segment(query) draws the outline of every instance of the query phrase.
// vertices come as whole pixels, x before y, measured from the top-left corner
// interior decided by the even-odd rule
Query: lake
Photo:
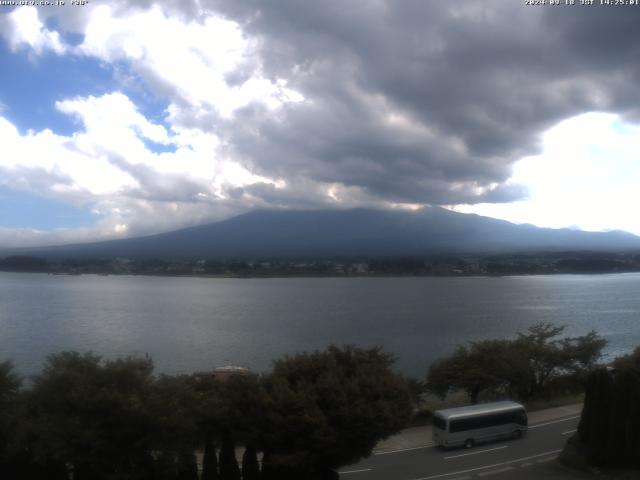
[[[397,356],[396,369],[422,379],[432,361],[451,352],[459,344],[481,339],[512,337],[541,320],[567,326],[567,335],[582,335],[593,329],[609,341],[606,351],[609,359],[640,345],[640,274],[422,278],[304,278],[232,279],[117,276],[59,276],[0,272],[0,360],[12,358],[19,372],[26,375],[37,372],[48,354],[67,349],[94,352],[108,358],[124,355],[152,355],[158,372],[175,373],[205,370],[228,364],[243,365],[259,371],[268,370],[273,359],[300,351],[322,349],[332,343],[382,347]]]

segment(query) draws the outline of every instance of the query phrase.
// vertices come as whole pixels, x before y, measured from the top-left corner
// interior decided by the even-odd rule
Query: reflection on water
[[[154,358],[158,370],[172,373],[206,369],[228,363],[245,365],[258,370],[269,368],[272,360],[286,353],[323,348],[331,343],[370,346],[380,345],[398,357],[398,369],[421,378],[433,360],[452,351],[457,344],[488,338],[511,337],[541,320],[567,326],[566,334],[577,335],[596,329],[610,342],[607,351],[611,356],[627,352],[640,343],[639,297],[640,274],[535,276],[491,278],[478,277],[468,278],[211,279],[155,277],[83,276],[75,277],[0,273],[0,359],[12,357],[23,374],[36,372],[47,354],[65,349],[90,350],[107,357],[148,353]]]

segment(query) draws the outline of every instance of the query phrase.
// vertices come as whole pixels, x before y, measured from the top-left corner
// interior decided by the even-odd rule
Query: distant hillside
[[[476,215],[457,213],[439,208],[427,208],[416,212],[358,209],[344,210],[296,211],[256,211],[219,222],[151,236],[103,242],[24,250],[20,252],[51,258],[111,258],[120,257],[136,259],[159,258],[170,260],[186,259],[279,258],[374,257],[419,256],[446,253],[500,253],[520,251],[579,250],[625,250],[640,249],[640,237],[624,232],[593,233],[564,229],[548,229],[525,225],[517,225],[504,221]]]

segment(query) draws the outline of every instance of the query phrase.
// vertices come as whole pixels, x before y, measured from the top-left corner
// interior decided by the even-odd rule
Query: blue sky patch
[[[0,41],[0,71],[9,73],[0,84],[0,102],[5,105],[2,115],[10,121],[23,133],[30,129],[38,131],[48,128],[60,135],[69,135],[78,130],[77,125],[72,118],[56,110],[54,102],[74,97],[92,95],[99,96],[117,89],[117,86],[113,80],[110,68],[103,68],[96,60],[68,55],[58,56],[50,52],[45,52],[37,57],[30,55],[28,50],[24,48],[12,54],[5,42]]]
[[[69,205],[59,201],[37,196],[29,193],[21,192],[4,187],[0,187],[0,227],[7,228],[33,228],[43,230],[52,230],[58,228],[73,228],[93,226],[100,217],[87,209]]]

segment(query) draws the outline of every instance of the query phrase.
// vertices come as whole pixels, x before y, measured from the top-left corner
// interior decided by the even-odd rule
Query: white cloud
[[[101,5],[93,9],[84,28],[84,40],[75,53],[96,57],[106,62],[129,61],[131,68],[162,93],[167,95],[175,102],[179,102],[195,109],[213,110],[224,117],[230,117],[234,111],[253,102],[259,102],[271,108],[276,108],[287,102],[302,100],[301,96],[287,87],[285,80],[271,81],[262,76],[259,60],[255,53],[257,45],[246,37],[237,23],[215,16],[208,16],[201,22],[188,22],[166,16],[161,7],[156,6],[144,11],[129,11],[119,16],[107,5]],[[236,81],[229,81],[229,75],[238,77]]]
[[[195,129],[177,128],[168,129],[145,118],[126,95],[116,92],[99,97],[74,98],[56,102],[58,110],[79,120],[81,128],[70,136],[58,135],[49,130],[21,132],[8,120],[0,116],[0,142],[3,146],[3,154],[0,158],[0,184],[14,188],[90,207],[103,218],[94,229],[62,230],[51,236],[41,235],[36,231],[26,230],[9,235],[6,230],[0,233],[3,244],[30,235],[38,242],[51,242],[58,238],[80,240],[91,237],[118,236],[155,232],[220,218],[242,210],[241,200],[228,198],[227,190],[259,183],[275,184],[273,180],[255,175],[242,166],[221,155],[218,138]],[[144,140],[171,147],[175,151],[157,153]]]
[[[10,13],[5,15],[0,21],[0,25],[2,28],[2,34],[8,42],[12,52],[25,45],[29,47],[37,54],[41,54],[46,50],[50,50],[57,54],[64,54],[68,49],[61,40],[58,32],[48,30],[40,19],[37,8],[33,6],[25,6],[15,9]]]
[[[456,205],[455,210],[496,217],[519,223],[530,223],[538,226],[555,228],[572,227],[593,231],[611,230],[616,229],[629,231],[640,235],[640,220],[634,212],[640,201],[640,149],[640,126],[623,123],[618,115],[603,113],[588,113],[564,121],[547,131],[543,136],[543,151],[540,155],[524,158],[515,164],[510,182],[524,185],[530,192],[529,199],[506,204]]]

